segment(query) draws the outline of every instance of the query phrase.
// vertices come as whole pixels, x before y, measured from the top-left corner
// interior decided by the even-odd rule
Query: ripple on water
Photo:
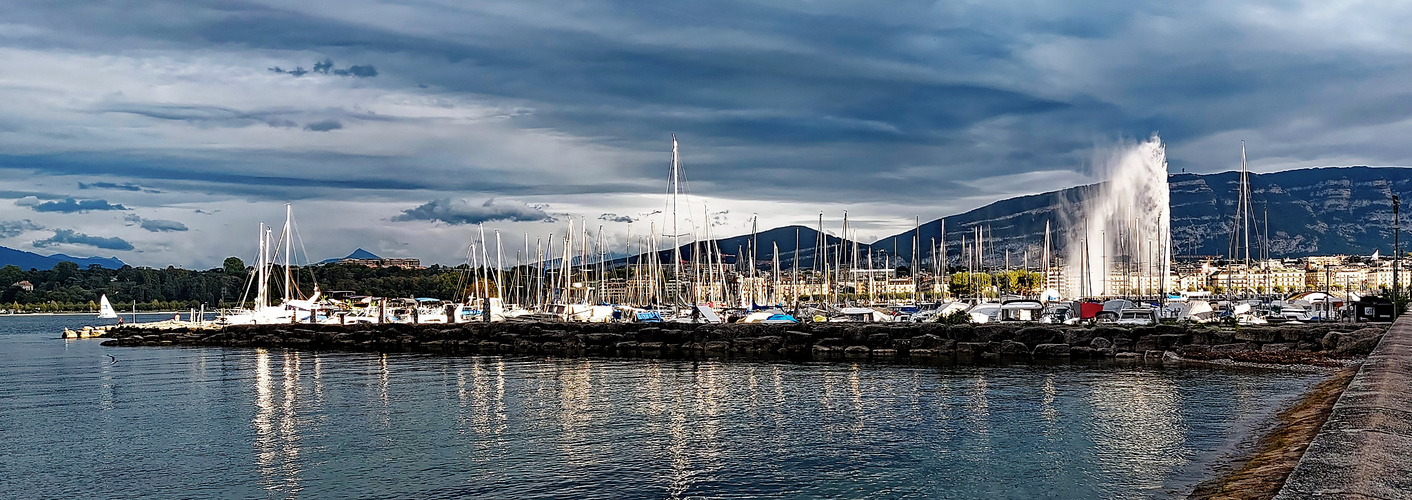
[[[0,420],[0,439],[13,451],[0,455],[0,494],[9,497],[162,497],[675,498],[748,497],[776,498],[1145,498],[1171,496],[1198,480],[1223,449],[1323,376],[1292,373],[1076,365],[953,367],[473,357],[190,348],[102,348],[93,341],[55,341],[53,333],[87,318],[0,318]]]

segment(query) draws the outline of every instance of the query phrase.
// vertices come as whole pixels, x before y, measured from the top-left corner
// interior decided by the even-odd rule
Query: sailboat
[[[100,311],[97,317],[101,319],[117,319],[118,315],[105,294],[103,294],[100,299]]]
[[[272,228],[267,227],[262,223],[260,229],[259,256],[250,284],[256,287],[255,306],[251,309],[241,308],[224,312],[217,318],[217,322],[226,325],[285,324],[297,322],[309,322],[315,311],[320,292],[316,284],[312,297],[305,299],[294,299],[291,260],[293,231],[292,226],[292,208],[286,203],[286,220],[280,239],[285,247],[283,252],[277,251],[277,242],[272,242]],[[284,280],[283,301],[278,305],[273,305],[268,293],[270,277],[276,267],[275,258],[277,253],[283,253]]]

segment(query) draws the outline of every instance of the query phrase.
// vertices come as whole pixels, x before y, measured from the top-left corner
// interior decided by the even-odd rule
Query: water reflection
[[[275,379],[272,375],[271,355],[266,349],[257,349],[255,357],[255,413],[251,420],[255,433],[254,441],[256,465],[262,477],[262,483],[267,490],[280,492],[288,496],[296,496],[302,487],[302,465],[299,426],[300,356],[299,352],[287,351],[282,360],[281,394],[276,403]]]
[[[1132,372],[1123,378],[1111,378],[1098,381],[1090,392],[1090,401],[1093,409],[1092,424],[1095,429],[1093,440],[1099,448],[1097,455],[1103,469],[1122,475],[1144,489],[1160,487],[1167,473],[1186,462],[1182,447],[1186,434],[1181,413],[1182,401],[1172,378],[1151,373]]]

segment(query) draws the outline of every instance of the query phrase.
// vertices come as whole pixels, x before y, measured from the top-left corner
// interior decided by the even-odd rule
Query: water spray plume
[[[1099,154],[1094,165],[1094,175],[1104,180],[1082,202],[1079,210],[1070,212],[1075,219],[1067,220],[1066,274],[1074,277],[1070,286],[1070,295],[1112,295],[1128,291],[1109,285],[1109,271],[1121,266],[1120,275],[1167,277],[1169,268],[1170,210],[1165,145],[1157,134],[1145,141],[1122,144]]]

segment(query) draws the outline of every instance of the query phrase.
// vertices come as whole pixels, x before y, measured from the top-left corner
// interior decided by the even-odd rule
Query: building
[[[424,267],[420,264],[420,260],[415,258],[379,258],[377,259],[342,259],[338,263],[361,265],[373,268],[378,268],[397,267],[405,269],[421,269]]]

